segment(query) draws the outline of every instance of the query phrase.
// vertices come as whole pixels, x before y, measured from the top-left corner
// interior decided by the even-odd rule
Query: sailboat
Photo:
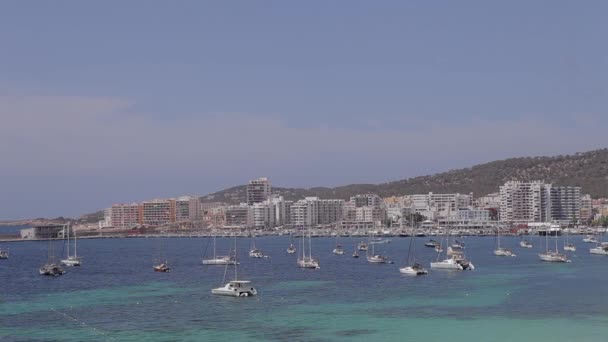
[[[569,242],[569,229],[566,230],[566,235],[564,243],[564,250],[566,251],[570,251],[574,252],[576,251],[576,247],[573,243]]]
[[[523,235],[522,234],[522,238],[519,244],[521,248],[532,248],[533,246],[533,244],[529,241],[523,237]]]
[[[65,272],[60,265],[56,264],[55,260],[54,249],[54,244],[52,243],[52,239],[49,239],[48,259],[46,264],[40,267],[39,270],[40,275],[50,276],[54,276],[54,277],[63,275]]]
[[[597,237],[596,239],[593,235],[587,235],[586,237],[582,239],[583,242],[588,243],[598,243]]]
[[[357,250],[362,251],[368,251],[368,244],[363,241],[359,242],[357,246]]]
[[[341,244],[338,243],[339,233],[336,237],[336,245],[332,252],[333,253],[337,255],[342,255],[344,254],[344,250]]]
[[[591,254],[602,255],[608,255],[608,242],[601,242],[597,241],[597,243],[596,247],[592,248],[589,250]]]
[[[235,257],[231,256],[232,255],[224,256],[217,256],[216,253],[216,237],[214,234],[213,239],[213,257],[209,259],[203,259],[202,262],[203,265],[233,265],[237,262],[236,261]]]
[[[158,246],[159,250],[159,257],[158,259],[153,266],[154,271],[157,272],[165,273],[170,272],[170,268],[168,262],[166,258],[167,257],[163,258],[162,247],[162,241],[160,237],[159,240]],[[164,258],[164,262],[162,261]]]
[[[298,257],[297,264],[300,268],[304,268],[319,269],[320,267],[318,260],[317,260],[312,257],[311,236],[309,231],[308,241],[309,239],[309,252],[307,257],[306,253],[305,242],[306,238],[304,233],[301,234],[302,240],[302,246],[301,250],[302,250],[301,258]]]
[[[408,266],[403,267],[399,269],[400,273],[417,276],[422,275],[428,274],[428,271],[415,261],[414,252],[414,242],[413,244],[415,234],[410,234],[410,242],[408,251],[407,264]]]
[[[254,258],[264,258],[265,256],[262,251],[256,247],[255,240],[255,235],[252,235],[252,246],[249,252],[249,257]]]
[[[61,264],[68,267],[73,266],[80,266],[81,264],[80,258],[77,255],[77,244],[76,235],[75,231],[73,231],[74,239],[73,248],[74,246],[74,254],[70,256],[70,226],[68,225],[66,231],[67,229],[67,235],[66,246],[67,252],[66,259],[61,260]]]
[[[234,279],[230,281],[223,286],[218,288],[211,289],[212,294],[219,295],[237,297],[246,297],[253,296],[257,295],[257,289],[251,285],[251,281],[245,280],[238,280],[238,263],[236,258],[237,252],[237,246],[236,235],[234,238],[234,253],[235,257],[234,270]],[[227,270],[228,264],[226,264],[226,269],[224,273],[224,281],[225,279],[225,275]]]
[[[568,259],[566,254],[559,253],[558,246],[557,237],[558,235],[556,231],[555,238],[555,251],[551,251],[549,248],[548,244],[549,244],[548,238],[550,234],[547,232],[545,235],[546,245],[546,249],[545,253],[540,253],[538,254],[539,258],[543,261],[554,262],[571,262]]]
[[[497,227],[497,240],[496,238],[497,244],[497,248],[493,251],[494,255],[499,256],[505,256],[514,257],[516,256],[510,249],[506,248],[500,246],[500,227]]]
[[[294,254],[296,251],[296,249],[293,243],[290,243],[290,246],[286,249],[288,250],[286,250],[288,254]]]
[[[380,254],[376,254],[375,251],[375,244],[371,243],[372,249],[371,254],[366,253],[366,257],[368,262],[371,263],[386,264],[391,263],[393,262],[389,260],[389,258]]]
[[[446,251],[446,259],[440,261],[439,259],[442,253],[438,253],[436,261],[430,263],[431,268],[434,269],[460,270],[474,270],[474,265],[464,257],[464,254],[450,255],[448,255]],[[446,244],[449,245],[449,236],[446,231]]]

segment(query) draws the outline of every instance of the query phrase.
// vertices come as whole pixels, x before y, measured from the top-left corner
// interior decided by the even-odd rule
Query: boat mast
[[[76,235],[75,231],[73,232],[74,238],[74,258],[77,258],[77,242]]]
[[[312,254],[311,239],[311,232],[309,229],[309,259],[312,259]]]

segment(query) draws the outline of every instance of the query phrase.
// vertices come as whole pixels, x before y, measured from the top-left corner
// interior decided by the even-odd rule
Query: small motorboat
[[[309,257],[305,257],[301,259],[298,259],[297,263],[300,268],[320,269],[320,267],[319,263],[316,259]]]
[[[254,248],[249,251],[249,257],[254,258],[264,258],[264,255],[262,251],[256,248]]]
[[[288,254],[294,254],[296,251],[296,249],[292,242],[289,247],[288,247],[286,251],[287,251]]]
[[[9,257],[9,251],[7,250],[0,249],[0,259],[8,259]]]
[[[337,255],[342,255],[344,254],[344,250],[342,246],[341,245],[337,245],[336,248],[334,248],[332,252]]]
[[[361,251],[367,251],[368,249],[368,244],[364,242],[360,242],[357,247],[358,250]]]
[[[434,248],[440,246],[439,242],[435,240],[431,240],[433,239],[430,240],[424,244],[427,248],[428,247]]]
[[[569,243],[564,246],[564,250],[569,251],[575,252],[576,250],[576,246],[574,244],[570,243]]]
[[[501,247],[494,250],[494,255],[499,256],[505,256],[514,257],[516,256],[510,249]]]
[[[388,257],[380,255],[370,255],[372,256],[367,256],[367,261],[371,263],[375,263],[392,264],[393,262],[388,259]]]
[[[587,235],[582,241],[586,243],[597,243],[598,241],[595,237],[591,235]]]
[[[357,250],[355,250],[352,256],[354,258],[359,258],[359,255]]]
[[[521,242],[520,240],[520,247],[525,248],[533,248],[533,244],[530,242],[526,240],[522,240]]]

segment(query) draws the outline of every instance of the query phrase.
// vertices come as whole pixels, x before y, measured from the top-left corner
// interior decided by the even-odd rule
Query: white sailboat
[[[9,257],[9,250],[7,249],[0,249],[0,259],[8,259]]]
[[[73,246],[74,250],[74,254],[72,256],[70,253],[70,230],[71,230],[69,225],[67,225],[67,231],[66,250],[67,250],[66,254],[66,259],[61,260],[61,264],[65,266],[71,267],[72,266],[79,266],[81,265],[81,261],[80,259],[77,255],[77,243],[76,234],[73,230],[74,240]]]
[[[383,264],[392,264],[392,261],[387,257],[383,255],[375,253],[375,244],[371,244],[372,248],[371,249],[371,254],[366,253],[366,257],[368,262],[370,263]]]
[[[342,255],[344,254],[344,250],[342,245],[338,243],[339,233],[336,237],[336,243],[335,247],[332,251],[332,253],[338,255]]]
[[[539,258],[543,261],[552,262],[569,262],[567,255],[559,252],[557,239],[558,235],[556,231],[555,236],[555,251],[550,250],[548,245],[549,243],[548,238],[550,234],[547,230],[545,236],[546,244],[546,249],[544,253],[538,253]]]
[[[576,246],[572,243],[569,240],[569,229],[566,230],[566,235],[564,243],[564,250],[566,251],[570,251],[575,252],[576,250]]]
[[[230,255],[226,256],[217,256],[216,253],[216,237],[214,234],[213,239],[213,257],[208,259],[203,259],[202,262],[203,265],[233,265],[237,262],[235,257]]]
[[[297,263],[298,267],[303,268],[318,269],[320,268],[319,261],[312,257],[311,236],[309,231],[308,241],[309,239],[308,257],[306,254],[305,242],[306,238],[303,232],[302,235],[302,253],[300,258],[298,258]]]
[[[597,237],[596,239],[593,235],[587,235],[582,241],[586,243],[598,243]]]
[[[234,251],[235,258],[234,269],[234,279],[230,281],[223,286],[218,288],[211,289],[212,294],[225,296],[240,297],[246,297],[253,296],[257,295],[257,289],[251,285],[251,281],[245,280],[238,280],[238,263],[236,258],[237,252],[237,247],[236,236],[234,237],[235,243],[234,241],[235,246]],[[226,264],[226,272],[229,265]],[[226,273],[224,273],[224,279]]]
[[[516,256],[510,249],[506,248],[500,246],[500,227],[497,227],[497,248],[493,251],[494,255],[499,256],[505,256],[514,257]]]
[[[533,244],[529,241],[527,239],[523,238],[523,234],[520,242],[519,243],[520,247],[525,248],[533,248]]]
[[[255,242],[255,235],[252,235],[252,246],[249,252],[249,257],[254,258],[264,258],[265,256],[262,251],[262,250],[257,248]]]
[[[608,243],[598,243],[598,245],[596,247],[592,248],[589,250],[591,254],[604,255],[608,255]]]
[[[403,267],[399,269],[400,273],[416,276],[428,274],[428,271],[420,264],[415,260],[414,247],[414,238],[415,234],[410,234],[410,242],[408,252],[407,262],[407,266]],[[414,222],[411,219],[410,222]]]

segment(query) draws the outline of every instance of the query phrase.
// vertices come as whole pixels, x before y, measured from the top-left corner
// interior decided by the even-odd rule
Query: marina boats
[[[45,264],[39,268],[39,274],[42,275],[55,277],[63,275],[65,272],[61,266],[55,262],[54,245],[50,239],[49,240],[48,259],[46,264]]]
[[[428,271],[422,267],[423,266],[417,263],[415,259],[414,246],[414,237],[413,234],[410,238],[408,253],[407,262],[406,260],[407,266],[399,268],[399,273],[415,276],[423,275],[428,274]]]
[[[8,259],[9,257],[9,251],[4,249],[0,249],[0,259]]]
[[[499,256],[503,256],[514,257],[516,256],[510,249],[506,248],[500,246],[500,227],[497,227],[497,238],[496,240],[497,244],[497,248],[493,251],[494,255]]]
[[[430,240],[424,244],[426,247],[430,247],[432,248],[440,246],[439,242],[438,242],[435,240],[432,239]]]
[[[306,253],[306,249],[305,244],[306,238],[304,234],[301,234],[302,238],[302,249],[301,247],[302,252],[300,257],[298,258],[297,263],[298,267],[302,268],[315,269],[319,269],[320,267],[318,260],[317,260],[312,257],[311,236],[309,232],[308,239],[309,243],[308,248],[308,256]]]
[[[598,239],[591,235],[587,235],[582,241],[586,243],[598,243]]]
[[[546,245],[546,249],[544,253],[538,253],[539,258],[543,261],[550,262],[569,262],[567,255],[559,252],[557,240],[558,235],[556,232],[555,237],[555,250],[550,250],[548,245],[549,243],[548,238],[550,234],[545,234]]]
[[[236,258],[233,256],[217,256],[216,253],[216,236],[214,236],[213,239],[213,257],[208,259],[203,259],[202,262],[203,265],[234,265],[236,262]]]
[[[65,266],[71,267],[72,266],[80,266],[81,264],[80,258],[77,255],[77,243],[75,231],[73,231],[73,240],[74,238],[73,247],[73,255],[70,254],[70,231],[71,229],[69,224],[65,230],[66,232],[67,230],[66,248],[67,252],[66,253],[66,258],[61,260],[61,264]]]
[[[357,245],[357,250],[362,251],[368,251],[368,244],[362,241]]]
[[[238,280],[238,262],[236,262],[236,258],[235,256],[234,271],[234,279],[225,284],[224,286],[212,289],[211,293],[215,295],[227,296],[236,297],[248,297],[257,295],[257,291],[255,287],[253,287],[251,281],[245,280]],[[234,250],[234,254],[236,257],[237,253],[236,237],[235,235]],[[226,263],[226,272],[229,265]],[[224,271],[224,279],[226,273]]]

